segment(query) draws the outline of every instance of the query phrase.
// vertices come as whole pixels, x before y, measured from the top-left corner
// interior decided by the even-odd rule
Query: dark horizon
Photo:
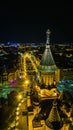
[[[42,43],[46,42],[46,33],[47,29],[49,29],[51,30],[50,41],[53,43],[63,43],[73,42],[73,28],[72,30],[73,18],[72,10],[61,7],[61,8],[27,8],[17,8],[10,6],[5,7],[5,6],[2,8],[0,8],[0,19],[1,17],[0,24],[0,42],[14,42],[31,43],[33,42],[38,43]]]

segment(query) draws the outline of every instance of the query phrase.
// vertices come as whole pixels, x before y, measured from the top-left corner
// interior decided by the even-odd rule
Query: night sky
[[[25,3],[24,5],[22,4],[14,5],[11,3],[6,4],[4,3],[5,4],[0,4],[0,42],[15,42],[30,43],[34,42],[37,43],[41,43],[46,41],[46,30],[49,28],[51,31],[51,42],[56,43],[64,43],[73,42],[73,13],[72,8],[69,7],[71,6],[66,5],[62,7],[57,7],[59,6],[53,7],[51,6],[50,8],[48,5],[48,8],[26,8]]]

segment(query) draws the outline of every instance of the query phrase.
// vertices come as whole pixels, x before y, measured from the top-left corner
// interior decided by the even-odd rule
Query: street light
[[[25,83],[27,86],[29,84],[29,80],[26,80]]]
[[[21,93],[17,95],[17,99],[20,100],[22,99],[22,94]]]

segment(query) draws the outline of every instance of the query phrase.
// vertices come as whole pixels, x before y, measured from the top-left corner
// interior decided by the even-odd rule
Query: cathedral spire
[[[57,70],[57,67],[56,67],[54,59],[50,48],[50,30],[48,29],[46,33],[47,34],[46,47],[46,48],[42,56],[42,58],[40,64],[41,65],[45,68],[43,69],[47,69],[45,70],[49,72],[51,71],[53,72],[53,71]]]
[[[50,44],[50,33],[51,33],[49,29],[46,31],[46,48],[48,48]]]

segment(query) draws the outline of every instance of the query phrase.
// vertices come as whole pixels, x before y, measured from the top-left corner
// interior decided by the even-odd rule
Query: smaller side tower
[[[53,130],[60,130],[62,128],[63,124],[63,123],[60,117],[57,107],[57,101],[55,100],[54,99],[53,106],[48,117],[45,122],[48,127]]]

